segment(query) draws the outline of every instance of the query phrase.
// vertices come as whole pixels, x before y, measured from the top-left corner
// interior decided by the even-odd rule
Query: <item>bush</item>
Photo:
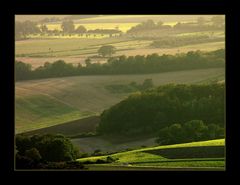
[[[170,126],[164,128],[159,131],[159,135],[156,141],[159,145],[174,144],[188,142],[205,140],[223,138],[224,133],[224,129],[215,124],[211,124],[207,126],[207,125],[202,122],[204,121],[198,120],[192,120],[190,121],[183,124],[184,125],[178,124],[174,124]]]
[[[24,80],[44,78],[61,77],[67,76],[86,75],[90,75],[123,74],[141,74],[158,73],[170,71],[188,70],[195,69],[201,69],[213,67],[213,68],[220,67],[225,67],[225,49],[219,49],[219,50],[208,52],[193,51],[186,54],[166,55],[159,56],[158,54],[153,54],[145,56],[139,56],[141,55],[125,57],[127,56],[113,57],[108,59],[107,63],[102,64],[98,63],[93,63],[90,59],[86,59],[86,66],[73,66],[73,64],[67,63],[61,60],[56,61],[50,64],[46,62],[44,65],[32,70],[31,69],[31,65],[16,61],[15,68],[15,81]],[[99,54],[105,57],[105,56],[109,55],[109,56],[115,52],[114,48],[102,46],[106,48],[101,49]],[[130,86],[126,88],[134,89],[134,86],[128,85]],[[149,84],[144,84],[151,87],[151,83]]]
[[[95,149],[92,155],[95,156],[99,156],[103,155],[103,154],[100,149],[96,149],[96,151]]]
[[[102,55],[104,57],[108,55],[109,56],[110,56],[116,52],[116,48],[114,46],[110,45],[108,45],[100,47],[98,51],[99,55]]]
[[[31,159],[36,162],[40,161],[42,158],[39,152],[36,148],[32,148],[30,149],[25,151],[25,156]]]
[[[106,163],[111,163],[117,161],[119,159],[111,156],[108,156],[106,160],[108,162]]]
[[[79,156],[79,158],[84,158],[89,157],[89,154],[87,153],[80,153]]]
[[[25,165],[30,166],[31,161],[34,162],[40,162],[38,161],[47,162],[55,162],[70,161],[74,161],[78,156],[78,148],[74,147],[70,140],[67,138],[61,135],[52,135],[49,134],[45,135],[36,135],[29,137],[31,136],[21,136],[21,135],[16,137],[16,149],[18,152],[16,156],[20,165],[25,162],[28,163]]]
[[[185,123],[191,120],[202,120],[207,125],[215,123],[220,127],[224,126],[224,95],[225,84],[192,85],[178,84],[179,85],[169,84],[168,85],[164,85],[154,89],[149,89],[145,91],[132,94],[129,97],[108,109],[102,112],[100,122],[97,128],[97,133],[102,134],[117,135],[129,137],[141,136],[143,134],[153,137],[158,135],[158,131],[175,123]],[[192,121],[195,123],[187,123],[186,127],[193,124],[194,126],[199,127],[194,136],[191,136],[191,131],[188,132],[189,138],[194,137],[201,138],[201,129],[206,129],[201,121]],[[176,125],[172,128],[172,130],[177,129]],[[184,125],[179,126],[183,127]],[[169,138],[168,136],[164,137]]]

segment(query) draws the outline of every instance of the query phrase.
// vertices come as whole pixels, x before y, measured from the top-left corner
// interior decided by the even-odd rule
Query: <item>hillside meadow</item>
[[[187,170],[201,169],[207,170],[216,169],[224,170],[225,162],[225,148],[224,150],[225,143],[225,139],[219,139],[215,140],[203,141],[187,143],[171,145],[160,146],[150,147],[134,150],[103,156],[90,157],[78,159],[78,162],[84,163],[88,163],[87,167],[90,170],[122,170],[124,166],[126,170],[136,169],[143,170],[158,170],[165,169],[165,170],[169,168],[178,170],[180,168]],[[91,163],[96,163],[100,160],[106,160],[108,156],[116,159],[116,161],[108,164],[88,164]]]
[[[132,82],[142,83],[146,79],[151,78],[155,86],[170,83],[198,83],[202,81],[205,83],[209,82],[213,79],[224,80],[225,71],[224,68],[215,68],[211,69],[205,69],[162,73],[158,74],[132,75],[94,76],[82,76],[74,77],[56,78],[37,80],[32,80],[15,83],[15,121],[16,133],[19,133],[42,128],[55,125],[89,116],[98,115],[105,109],[117,103],[129,95],[126,93],[113,93],[106,88],[107,85],[116,84],[128,84]]]

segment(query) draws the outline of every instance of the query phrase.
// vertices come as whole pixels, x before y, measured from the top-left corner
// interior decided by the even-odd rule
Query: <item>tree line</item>
[[[123,74],[139,74],[158,73],[162,72],[183,70],[198,69],[216,67],[225,67],[225,49],[219,49],[219,50],[208,52],[194,51],[190,51],[187,53],[178,54],[174,55],[167,55],[165,54],[160,56],[157,54],[153,54],[145,56],[139,56],[141,55],[127,57],[123,55],[118,57],[110,57],[107,62],[102,64],[98,63],[93,63],[90,58],[86,60],[86,65],[82,66],[80,63],[77,67],[70,63],[66,63],[62,60],[59,60],[52,63],[46,62],[44,65],[32,70],[31,65],[24,63],[20,61],[15,61],[15,81],[26,80],[43,78],[60,77],[82,75],[103,75],[110,74],[108,75]]]
[[[210,36],[205,35],[201,35],[199,36],[187,36],[173,37],[167,36],[169,37],[161,37],[151,43],[150,46],[154,47],[155,48],[167,48],[183,46],[193,44],[197,44],[209,42],[213,42],[224,41],[225,38],[214,38]]]
[[[127,31],[127,34],[132,34],[144,31],[155,30],[153,29],[166,30],[183,30],[200,31],[212,29],[223,29],[225,25],[225,20],[223,16],[217,15],[219,16],[213,16],[210,21],[209,21],[202,17],[199,17],[196,21],[196,22],[185,23],[179,22],[172,27],[173,26],[168,25],[164,25],[164,22],[162,21],[161,20],[155,23],[154,21],[150,19],[139,24],[133,27]],[[208,23],[211,22],[211,24]]]
[[[83,34],[88,34],[85,36],[89,36],[91,34],[109,34],[109,36],[112,36],[114,34],[122,34],[122,31],[117,29],[101,29],[87,30],[84,26],[80,25],[79,26],[75,28],[74,22],[71,20],[66,20],[61,23],[61,30],[56,29],[52,30],[49,30],[45,23],[41,23],[39,26],[37,22],[27,21],[22,22],[16,21],[15,24],[15,40],[17,40],[26,39],[28,35],[33,34],[38,34],[45,35],[43,34],[54,35],[58,36],[62,35],[64,36],[65,34],[69,35],[74,34],[78,34],[82,35]]]
[[[135,82],[134,81],[129,83],[130,84],[113,84],[105,86],[106,89],[112,93],[130,93],[138,91],[144,91],[146,90],[154,87],[152,79],[145,79],[142,84],[138,84]]]
[[[201,120],[192,120],[182,124],[176,123],[164,128],[159,131],[157,140],[156,141],[158,144],[163,145],[174,144],[191,142],[196,141],[200,141],[216,139],[220,139],[225,137],[224,133],[224,128],[216,124],[206,124]]]
[[[156,88],[147,90],[143,92],[138,92],[131,95],[126,99],[108,109],[103,111],[99,125],[97,129],[98,134],[111,135],[120,135],[128,137],[145,135],[158,136],[161,129],[165,129],[164,137],[160,138],[161,142],[165,139],[172,143],[171,138],[165,136],[173,132],[167,133],[166,128],[172,130],[171,126],[176,123],[181,124],[194,120],[200,120],[204,122],[204,126],[202,122],[199,126],[203,127],[204,136],[198,136],[201,138],[208,139],[212,138],[210,131],[212,128],[211,124],[215,124],[219,127],[224,128],[224,116],[225,84],[216,84],[200,85],[171,84],[160,86]],[[190,126],[186,123],[189,127],[197,127],[198,122],[191,122]],[[185,141],[183,137],[187,136],[187,139],[192,139],[191,135],[180,134],[184,141]],[[173,127],[180,127],[178,124]],[[209,126],[208,130],[205,126]]]
[[[17,135],[15,141],[16,168],[19,169],[47,168],[83,168],[83,166],[73,162],[79,157],[79,150],[73,145],[69,139],[62,135],[44,134],[46,135],[37,135],[29,136]]]

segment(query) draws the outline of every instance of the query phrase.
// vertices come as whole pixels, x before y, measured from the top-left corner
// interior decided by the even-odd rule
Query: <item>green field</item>
[[[79,119],[61,124],[55,125],[40,129],[35,130],[28,132],[23,133],[26,135],[44,134],[48,133],[49,134],[61,134],[68,137],[79,137],[79,135],[86,133],[93,132],[93,134],[96,130],[97,125],[99,124],[100,118],[99,116],[90,116],[88,117]],[[81,115],[80,115],[80,116],[84,117]]]
[[[81,50],[90,50],[95,49],[95,53],[96,52],[96,48],[102,45],[109,44],[120,43],[127,40],[123,38],[117,38],[95,39],[77,39],[72,38],[67,39],[34,39],[21,41],[17,41],[15,45],[16,58],[18,56],[33,56],[37,55],[39,57],[47,56],[51,54],[54,56],[58,55],[61,56],[65,54],[60,55],[61,53],[65,52],[74,52],[78,51],[81,55]]]
[[[77,119],[80,117],[82,118],[90,115],[94,115],[94,113],[88,112],[81,112],[76,108],[70,105],[63,102],[59,99],[55,99],[55,98],[48,95],[41,95],[36,95],[19,98],[16,98],[15,103],[16,116],[15,118],[16,126],[15,124],[16,132],[21,131],[26,131],[40,128],[52,126],[56,124],[60,124],[68,121]]]
[[[189,168],[204,168],[208,169],[209,168],[224,169],[225,165],[225,148],[224,150],[225,143],[225,139],[219,139],[217,140],[213,140],[196,142],[180,144],[161,146],[151,147],[141,149],[118,153],[106,156],[89,157],[85,158],[78,159],[79,162],[84,162],[88,161],[95,162],[100,159],[105,160],[109,156],[118,159],[114,162],[109,164],[90,164],[86,166],[89,167],[89,170],[104,170],[104,166],[108,170],[109,168],[113,170],[117,170],[122,167],[126,167],[135,169],[139,167],[147,167],[147,169],[164,168],[185,168],[185,170]]]
[[[77,66],[80,63],[84,65],[87,58],[94,55],[96,56],[98,50],[101,46],[109,44],[114,46],[118,49],[114,56],[124,55],[128,56],[145,55],[156,53],[161,54],[173,54],[195,50],[210,51],[226,47],[225,46],[224,42],[217,42],[198,44],[172,48],[168,49],[151,48],[149,46],[154,39],[150,40],[137,39],[129,38],[129,36],[124,35],[120,37],[112,37],[110,38],[108,34],[92,34],[86,39],[86,34],[80,35],[76,34],[60,36],[41,35],[37,34],[35,35],[28,35],[29,39],[15,42],[15,59],[32,65],[33,69],[43,65],[46,62],[53,62],[61,59],[68,63],[72,63]],[[200,15],[193,15],[189,16],[181,15],[106,15],[104,16],[99,16],[74,20],[75,27],[82,25],[89,29],[118,29],[125,32],[133,26],[147,20],[151,19],[156,22],[163,20],[164,24],[173,26],[178,22],[195,22]],[[211,33],[207,31],[201,32],[174,32],[153,30],[153,32],[149,30],[149,35],[158,37],[173,36],[181,36],[190,35],[194,36],[205,35],[211,35]],[[51,30],[57,29],[61,29],[61,22],[53,22],[51,23],[47,23],[47,27]],[[107,58],[94,58],[91,62],[96,62],[103,63],[107,61]],[[214,36],[219,37],[224,37],[224,31],[214,31]],[[27,16],[26,17],[18,15],[15,19],[20,21],[32,18]],[[49,16],[41,15],[37,16],[33,16],[33,20],[40,20]],[[205,17],[207,21],[210,20],[212,16],[208,15],[201,15],[201,17]],[[63,18],[60,14],[58,17]]]
[[[225,71],[224,68],[216,68],[211,69],[205,69],[162,73],[158,74],[132,75],[118,75],[110,76],[106,75],[98,76],[80,76],[74,77],[56,78],[37,80],[32,80],[15,83],[15,117],[16,133],[18,133],[47,127],[82,118],[87,116],[98,115],[104,110],[117,103],[128,96],[128,94],[120,93],[113,93],[107,90],[106,86],[113,84],[128,84],[133,81],[141,84],[146,79],[151,78],[155,86],[170,83],[206,83],[217,77],[219,81],[224,80]]]
[[[151,42],[146,40],[133,40],[121,38],[115,39],[117,38],[110,38],[106,39],[102,39],[98,40],[94,39],[50,39],[30,41],[21,41],[16,44],[16,57],[22,57],[20,56],[29,57],[60,57],[73,56],[94,54],[97,55],[97,50],[103,45],[110,44],[116,47],[118,51],[125,50],[130,50],[138,48],[139,49],[147,47]]]
[[[45,62],[53,62],[59,60],[63,60],[67,63],[71,63],[75,65],[80,64],[85,65],[85,61],[89,56],[97,55],[97,51],[102,45],[107,44],[112,44],[117,48],[117,52],[112,56],[117,56],[124,55],[128,56],[143,55],[147,55],[157,53],[160,55],[166,54],[170,54],[185,53],[189,51],[201,50],[202,51],[211,51],[223,48],[225,48],[225,42],[216,42],[206,43],[170,48],[150,48],[149,46],[152,41],[146,40],[134,40],[115,38],[107,38],[105,39],[54,39],[36,40],[18,41],[16,44],[16,54],[15,59],[23,62],[31,64],[33,69],[44,65]],[[102,58],[96,57],[91,60],[94,62],[105,63],[107,60],[107,58]]]

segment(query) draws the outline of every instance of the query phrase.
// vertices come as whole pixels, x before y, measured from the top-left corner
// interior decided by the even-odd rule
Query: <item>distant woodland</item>
[[[87,59],[85,67],[81,65],[73,66],[73,64],[65,63],[62,59],[52,63],[45,62],[44,66],[39,67],[34,70],[31,69],[31,65],[18,61],[15,62],[15,81],[24,80],[37,79],[41,78],[62,77],[66,76],[87,75],[126,74],[139,74],[156,73],[172,71],[196,69],[216,67],[225,67],[225,49],[222,49],[210,52],[192,51],[185,54],[167,55],[165,54],[161,56],[157,54],[153,54],[145,56],[139,56],[141,55],[125,57],[127,56],[114,57],[110,57],[107,62],[102,64],[98,63],[91,63],[91,59]]]

